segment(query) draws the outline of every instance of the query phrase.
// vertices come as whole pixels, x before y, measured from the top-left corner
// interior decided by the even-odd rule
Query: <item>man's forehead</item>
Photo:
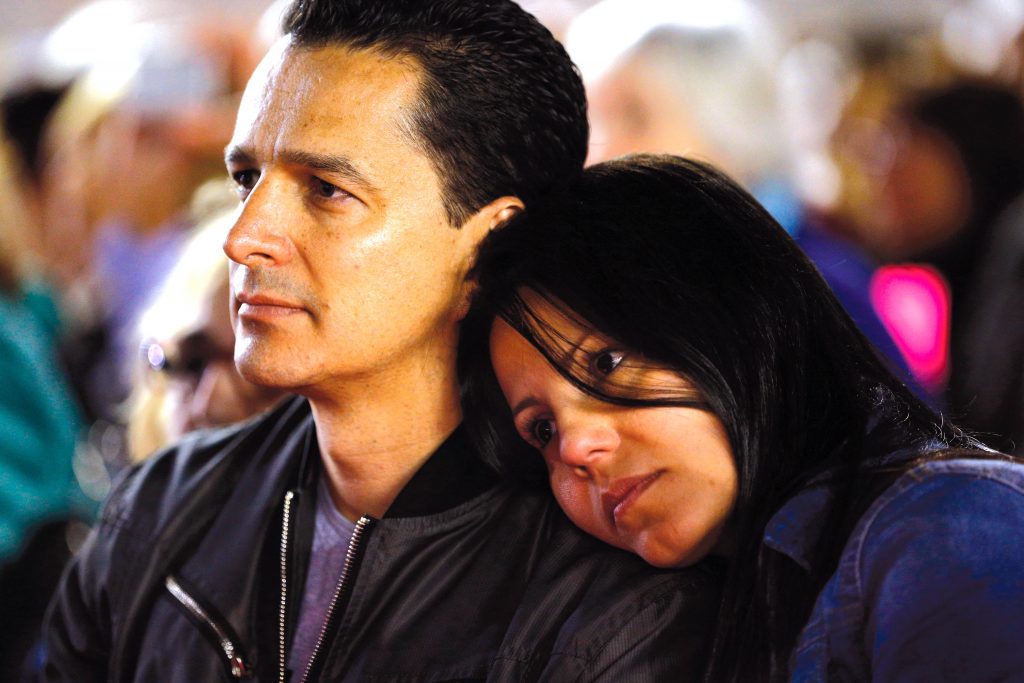
[[[367,124],[388,125],[392,133],[402,135],[409,142],[415,142],[410,123],[419,100],[421,69],[411,58],[389,56],[374,50],[351,49],[339,44],[317,47],[296,46],[286,36],[274,44],[251,77],[240,104],[233,145],[246,147],[246,141],[238,138],[258,128],[284,130],[290,122],[292,131],[327,129],[342,124],[354,124],[364,128]]]
[[[422,68],[416,59],[410,56],[389,54],[375,49],[354,49],[341,44],[318,46],[295,45],[287,36],[275,43],[261,61],[250,79],[246,92],[261,96],[276,90],[288,90],[293,95],[301,96],[316,92],[358,87],[352,97],[370,95],[383,99],[398,98],[403,102],[411,104],[410,97],[417,96],[422,75]]]

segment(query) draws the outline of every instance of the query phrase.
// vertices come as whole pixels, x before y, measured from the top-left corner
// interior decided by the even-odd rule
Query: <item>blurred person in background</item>
[[[768,49],[755,44],[750,31],[739,26],[703,28],[667,24],[653,27],[634,44],[624,49],[606,68],[588,72],[589,59],[580,61],[587,87],[593,132],[588,160],[593,163],[631,152],[673,153],[710,161],[726,169],[754,193],[815,263],[843,305],[898,375],[913,382],[905,361],[874,309],[868,292],[875,266],[865,252],[829,232],[803,207],[788,181],[788,162],[779,113],[776,80],[767,63]],[[569,31],[569,49],[597,39],[585,34],[589,21],[584,13]]]
[[[193,430],[231,424],[268,410],[283,394],[277,390],[252,384],[238,373],[233,360],[234,336],[229,314],[228,262],[220,246],[234,219],[233,213],[209,220],[190,241],[140,320],[139,331],[143,360],[129,401],[128,444],[131,459],[137,463]]]
[[[0,587],[0,611],[4,616],[0,630],[0,680],[13,680],[30,645],[48,599],[70,552],[64,533],[70,519],[89,515],[85,499],[77,486],[72,465],[81,416],[71,393],[57,352],[61,323],[51,290],[39,273],[24,240],[34,232],[32,212],[28,209],[20,167],[4,140],[0,138]]]
[[[1018,94],[992,82],[962,81],[908,95],[894,110],[882,131],[888,152],[868,176],[875,179],[876,247],[889,260],[908,260],[933,264],[947,281],[951,303],[948,400],[951,414],[965,426],[978,431],[980,437],[1007,451],[1024,452],[1024,280],[1024,111]]]
[[[137,348],[135,329],[142,311],[174,263],[196,224],[189,205],[196,190],[206,181],[221,174],[223,147],[229,138],[239,90],[252,65],[244,39],[228,28],[216,29],[197,23],[151,22],[122,28],[124,35],[113,35],[111,41],[125,41],[123,52],[96,63],[75,80],[51,117],[44,148],[45,164],[42,181],[46,256],[56,277],[65,287],[65,304],[76,321],[75,335],[69,344],[70,364],[90,419],[118,423],[120,405],[128,393],[130,368]]]

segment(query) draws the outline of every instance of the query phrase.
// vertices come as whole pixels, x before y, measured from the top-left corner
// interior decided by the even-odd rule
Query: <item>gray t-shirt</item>
[[[288,668],[293,672],[292,681],[298,681],[305,672],[327,615],[327,611],[337,586],[344,563],[348,545],[356,524],[344,517],[334,505],[327,487],[326,476],[321,476],[317,489],[316,511],[314,537],[298,625],[288,657]]]

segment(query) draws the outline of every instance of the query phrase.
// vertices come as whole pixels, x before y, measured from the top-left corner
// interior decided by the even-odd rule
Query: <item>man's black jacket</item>
[[[339,681],[682,681],[699,679],[715,615],[719,580],[709,565],[675,572],[652,569],[634,556],[609,547],[574,528],[547,493],[526,490],[500,482],[472,454],[458,429],[407,485],[382,520],[371,520],[353,555],[349,578],[309,680]],[[309,404],[297,399],[241,427],[195,436],[130,472],[115,488],[92,535],[68,572],[52,605],[44,637],[46,656],[42,679],[70,681],[156,681],[279,680],[281,620],[288,640],[297,619],[311,538],[315,486],[320,467]],[[282,561],[281,540],[286,497],[290,528]]]

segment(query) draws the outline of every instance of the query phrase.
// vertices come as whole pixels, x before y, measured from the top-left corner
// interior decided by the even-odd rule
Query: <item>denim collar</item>
[[[820,483],[807,486],[787,501],[770,519],[766,527],[763,543],[770,548],[788,556],[807,571],[811,569],[809,559],[812,549],[821,537],[829,506],[835,494],[835,485]]]
[[[830,506],[837,493],[839,483],[837,475],[839,468],[831,468],[819,474],[812,479],[773,514],[766,526],[763,541],[765,545],[789,557],[807,571],[811,570],[810,562],[811,552],[823,536]],[[869,456],[861,467],[881,467],[911,460],[923,453],[942,449],[946,447],[940,440],[931,440],[924,443],[892,451],[876,457]],[[868,452],[872,451],[870,445],[875,435],[871,429],[865,439]]]

